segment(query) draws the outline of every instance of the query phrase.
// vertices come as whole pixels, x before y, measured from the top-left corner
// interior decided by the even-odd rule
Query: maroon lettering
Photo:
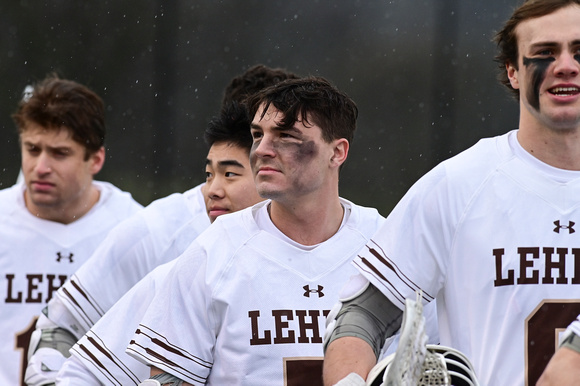
[[[539,284],[539,273],[536,269],[531,271],[532,275],[528,277],[528,268],[533,268],[533,260],[529,260],[528,257],[529,255],[533,259],[538,259],[540,254],[539,248],[535,247],[518,247],[518,253],[520,257],[520,275],[517,281],[517,284]]]
[[[572,248],[572,253],[574,256],[574,275],[572,279],[572,284],[580,284],[580,249],[576,248]]]
[[[38,303],[47,302],[51,299],[53,295],[67,280],[67,275],[47,274],[26,274],[26,280],[16,278],[15,274],[6,274],[7,288],[5,303]],[[17,289],[18,287],[23,288],[23,291]],[[42,286],[45,282],[47,287]]]
[[[310,340],[307,335],[307,330],[311,330],[313,335],[311,342],[314,343],[322,343],[322,339],[319,332],[319,327],[318,318],[321,313],[317,310],[311,310],[307,312],[312,321],[308,324],[305,320],[307,310],[296,310],[296,314],[298,317],[299,322],[300,334],[298,339],[298,343],[310,343]]]
[[[518,285],[539,284],[541,275],[541,284],[580,284],[580,248],[548,247],[517,247],[518,259],[518,267],[519,271],[512,269],[507,269],[508,262],[513,262],[514,259],[505,258],[505,249],[501,248],[491,250],[495,260],[495,273],[494,286],[498,287],[502,286],[518,284]],[[573,264],[572,268],[573,276],[567,275],[566,263],[569,255],[573,260]],[[514,277],[518,275],[517,281],[514,284]]]
[[[322,343],[320,323],[326,321],[320,319],[321,314],[326,318],[331,310],[294,310],[272,310],[273,321],[275,328],[275,336],[272,341],[272,334],[270,330],[265,330],[261,331],[259,327],[260,311],[256,310],[247,312],[250,319],[251,334],[250,345],[284,344],[303,343]],[[291,327],[291,321],[294,321],[294,315],[297,315],[297,320],[298,328],[293,328],[297,325],[295,321]],[[312,337],[307,336],[310,329]],[[295,339],[298,333],[298,340]],[[309,322],[306,317],[310,318]]]
[[[13,291],[13,282],[15,275],[13,274],[8,274],[6,275],[7,283],[7,296],[5,300],[6,303],[21,303],[22,301],[22,292],[17,292],[17,296],[15,297],[14,298]]]
[[[493,255],[495,256],[496,270],[496,279],[494,280],[494,284],[497,288],[498,286],[513,285],[514,283],[514,270],[508,270],[507,273],[508,274],[507,278],[502,277],[502,261],[505,251],[502,247],[502,249],[493,249]]]
[[[558,277],[556,281],[557,284],[567,284],[568,281],[565,274],[565,259],[567,252],[567,248],[557,248],[556,250],[559,258],[557,260],[553,260],[552,257],[554,253],[554,247],[544,247],[543,252],[545,256],[545,274],[542,280],[543,284],[554,284],[554,279],[552,276],[552,272],[555,268],[559,273]]]
[[[48,287],[47,292],[48,296],[47,297],[46,302],[50,301],[54,292],[58,290],[64,284],[67,279],[67,275],[58,275],[59,283],[60,284],[55,285],[54,282],[56,275],[50,274],[48,276],[47,274]]]
[[[16,334],[15,340],[16,342],[16,346],[21,352],[20,381],[19,385],[24,386],[26,385],[24,381],[25,377],[25,371],[27,367],[28,361],[28,355],[31,338],[32,334],[36,329],[36,325],[37,317],[34,317],[28,327],[22,331]]]
[[[252,337],[250,340],[250,345],[258,345],[271,344],[271,333],[268,329],[264,331],[264,337],[262,338],[259,337],[258,319],[260,315],[260,311],[249,311],[248,314],[251,320]]]
[[[41,283],[44,277],[40,274],[28,274],[26,276],[28,280],[28,287],[27,298],[25,299],[25,303],[42,303],[42,293],[38,293],[34,298],[34,291],[38,290],[38,284],[36,283]]]
[[[295,334],[293,330],[288,329],[289,325],[289,320],[293,320],[293,314],[292,310],[273,310],[272,315],[275,320],[276,331],[276,335],[274,339],[274,344],[295,343]],[[286,328],[288,331],[288,335],[284,337],[284,331]]]

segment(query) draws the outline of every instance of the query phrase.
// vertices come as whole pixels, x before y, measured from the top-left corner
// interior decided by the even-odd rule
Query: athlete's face
[[[105,153],[103,148],[85,160],[85,148],[73,140],[71,136],[67,130],[47,130],[33,123],[28,123],[26,129],[21,133],[20,137],[22,160],[22,170],[26,187],[25,197],[27,206],[32,213],[55,213],[60,211],[64,212],[86,203],[86,198],[90,193],[93,177],[102,168]]]
[[[521,113],[536,121],[544,127],[552,129],[574,129],[580,127],[580,6],[572,5],[544,16],[524,21],[516,28],[519,55],[518,62],[518,69],[511,65],[507,66],[508,74],[513,87],[520,90]]]
[[[230,213],[243,209],[263,200],[258,194],[254,182],[249,162],[249,156],[247,150],[227,142],[214,143],[209,150],[206,161],[206,184],[204,187],[204,193],[207,212],[212,223],[219,215]]]
[[[250,156],[250,160],[258,191],[262,197],[270,198],[279,201],[286,199],[298,200],[308,194],[319,190],[321,186],[328,183],[328,177],[333,171],[330,161],[334,153],[335,141],[328,143],[323,140],[321,129],[312,122],[296,121],[292,128],[281,127],[280,123],[283,118],[283,114],[270,104],[267,113],[262,117],[264,105],[258,109],[252,123],[251,133],[254,140]]]

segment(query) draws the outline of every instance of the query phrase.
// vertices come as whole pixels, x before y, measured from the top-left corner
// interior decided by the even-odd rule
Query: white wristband
[[[366,384],[365,380],[358,374],[353,372],[335,384],[334,386],[365,386]]]

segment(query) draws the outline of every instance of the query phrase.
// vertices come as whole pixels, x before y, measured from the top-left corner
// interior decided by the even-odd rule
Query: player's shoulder
[[[231,251],[236,249],[246,243],[260,232],[254,216],[256,211],[260,209],[267,202],[262,202],[250,207],[246,208],[236,212],[219,216],[210,226],[197,237],[196,243],[209,253],[224,256],[224,251],[227,255]]]
[[[361,206],[341,197],[340,200],[348,215],[345,225],[358,230],[364,234],[372,234],[381,226],[385,219],[376,208]]]
[[[495,137],[480,139],[476,144],[456,155],[440,163],[418,180],[411,189],[411,191],[422,191],[427,195],[432,195],[440,191],[444,191],[456,197],[463,194],[468,196],[482,184],[489,179],[490,175],[497,173],[501,166],[514,157],[509,145],[508,137],[510,133]]]
[[[10,187],[0,190],[0,213],[3,215],[9,215],[20,208],[24,208],[24,201],[22,197],[23,191],[23,186],[20,182]],[[19,202],[19,197],[21,197],[21,202]]]
[[[94,181],[95,186],[100,190],[99,210],[107,211],[110,216],[115,218],[124,219],[135,213],[144,207],[136,201],[129,192],[124,191],[108,182],[100,181]]]
[[[235,212],[219,216],[205,232],[206,236],[211,236],[219,240],[227,239],[231,242],[242,242],[260,231],[255,219],[255,213],[267,203],[263,201],[255,205]]]
[[[440,165],[445,168],[447,175],[451,178],[464,178],[467,176],[481,176],[486,172],[497,170],[499,166],[513,158],[513,153],[510,148],[509,141],[509,136],[514,134],[514,132],[510,132],[499,136],[480,139],[477,143],[453,157],[443,161]]]

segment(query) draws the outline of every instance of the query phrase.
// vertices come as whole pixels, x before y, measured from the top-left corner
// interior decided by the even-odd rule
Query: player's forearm
[[[373,350],[369,344],[362,339],[354,337],[342,337],[331,342],[328,347],[325,354],[323,369],[323,378],[325,386],[332,386],[352,372],[359,374],[364,380],[372,368],[376,363],[376,358]]]
[[[565,347],[561,347],[556,352],[548,364],[537,384],[537,386],[567,386],[578,385],[580,378],[580,353]]]

